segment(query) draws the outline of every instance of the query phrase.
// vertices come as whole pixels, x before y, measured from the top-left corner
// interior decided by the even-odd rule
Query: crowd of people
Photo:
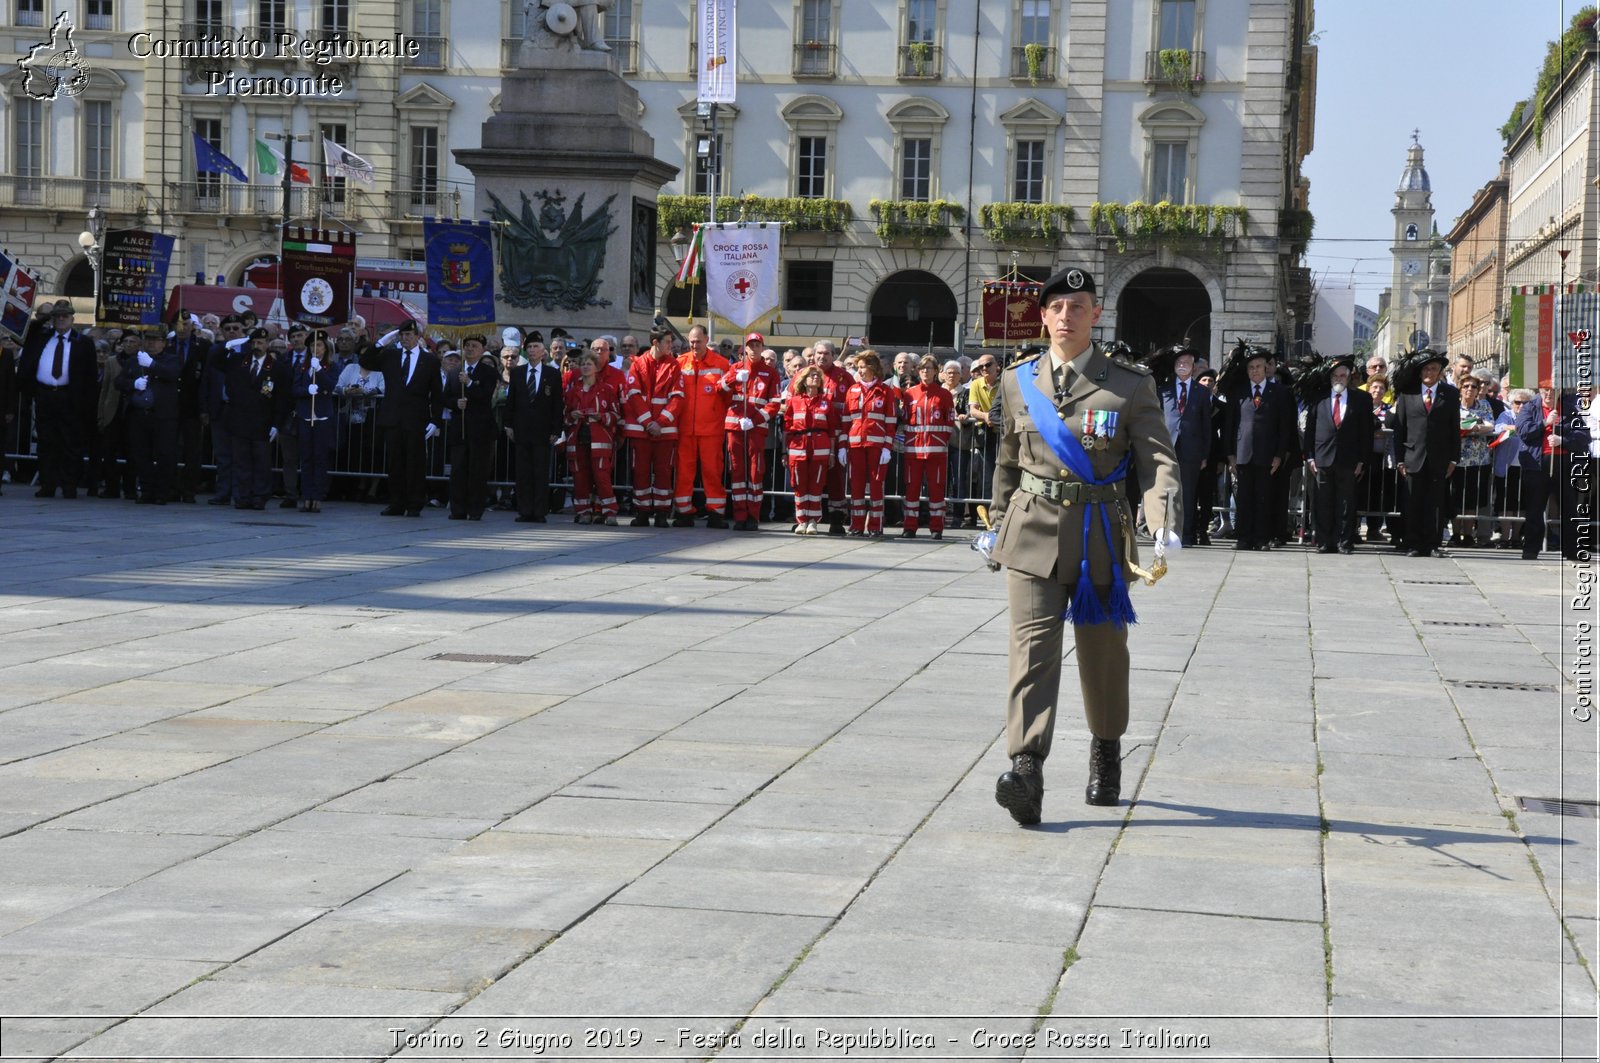
[[[158,329],[78,329],[69,302],[44,306],[22,345],[0,339],[0,393],[14,483],[33,460],[38,496],[126,498],[151,506],[198,500],[250,510],[275,504],[316,514],[331,497],[384,501],[383,515],[414,517],[437,505],[452,519],[479,520],[496,508],[533,523],[569,508],[577,524],[693,526],[751,531],[782,515],[795,533],[881,537],[896,523],[903,538],[976,525],[994,473],[1003,354],[988,350],[939,361],[930,355],[839,349],[827,340],[780,352],[757,332],[713,347],[703,327],[578,341],[560,327],[427,341],[413,322],[375,337],[360,318],[332,332],[273,328],[248,315],[178,315]],[[1586,394],[1513,388],[1469,360],[1423,354],[1394,367],[1381,357],[1326,363],[1326,391],[1308,393],[1264,348],[1241,348],[1220,368],[1179,346],[1151,361],[1181,472],[1186,546],[1231,538],[1238,549],[1267,549],[1302,540],[1329,554],[1380,541],[1419,555],[1449,544],[1495,546],[1534,556],[1548,545],[1575,557],[1583,529],[1545,519],[1548,508],[1575,515],[1580,499],[1570,465],[1598,445]],[[1397,389],[1394,377],[1409,369],[1429,382]]]

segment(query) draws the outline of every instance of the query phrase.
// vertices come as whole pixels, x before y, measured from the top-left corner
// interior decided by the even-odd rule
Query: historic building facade
[[[1503,165],[1501,174],[1478,190],[1467,210],[1457,219],[1446,238],[1452,250],[1448,347],[1452,355],[1469,354],[1476,364],[1500,369],[1504,362],[1506,301],[1505,297],[1506,207],[1509,182]]]

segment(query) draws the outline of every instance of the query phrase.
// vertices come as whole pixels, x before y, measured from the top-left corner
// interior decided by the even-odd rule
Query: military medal
[[[1101,410],[1099,411],[1085,411],[1082,417],[1082,429],[1081,442],[1085,450],[1095,450],[1104,451],[1109,448],[1111,439],[1116,435],[1118,412]]]

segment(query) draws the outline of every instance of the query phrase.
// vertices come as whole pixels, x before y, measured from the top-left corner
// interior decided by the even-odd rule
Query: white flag
[[[698,0],[698,103],[734,103],[736,90],[736,0]]]
[[[782,225],[775,223],[759,224],[719,223],[701,228],[708,309],[743,330],[779,307],[778,273]]]
[[[369,188],[374,186],[374,168],[370,162],[324,137],[325,158],[328,175],[333,176],[342,176],[360,183]]]

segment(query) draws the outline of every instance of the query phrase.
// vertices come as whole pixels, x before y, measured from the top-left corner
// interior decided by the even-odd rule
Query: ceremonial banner
[[[352,313],[351,300],[356,257],[355,234],[289,226],[283,232],[280,278],[286,318],[320,330],[341,325],[349,321]]]
[[[0,328],[20,340],[28,324],[36,294],[36,280],[21,265],[0,253]]]
[[[1037,341],[1043,336],[1043,325],[1039,310],[1039,294],[1042,287],[1038,282],[991,280],[983,282],[983,341],[986,345]]]
[[[1547,379],[1557,387],[1573,387],[1596,382],[1592,346],[1580,336],[1586,329],[1591,336],[1600,334],[1600,297],[1591,286],[1577,284],[1514,286],[1510,289],[1510,331],[1507,339],[1510,386],[1535,388]],[[1580,341],[1586,349],[1579,353]]]
[[[698,0],[698,103],[734,103],[736,92],[736,0]]]
[[[458,222],[424,219],[424,240],[428,283],[429,317],[434,328],[452,332],[486,329],[495,321],[494,258],[491,239],[492,225],[488,222]]]
[[[101,277],[95,315],[98,327],[147,327],[161,324],[168,269],[175,240],[172,236],[141,230],[111,230],[106,233],[103,242]]]
[[[732,222],[701,226],[708,312],[721,317],[742,332],[779,307],[778,268],[780,260],[781,223],[740,223]]]

